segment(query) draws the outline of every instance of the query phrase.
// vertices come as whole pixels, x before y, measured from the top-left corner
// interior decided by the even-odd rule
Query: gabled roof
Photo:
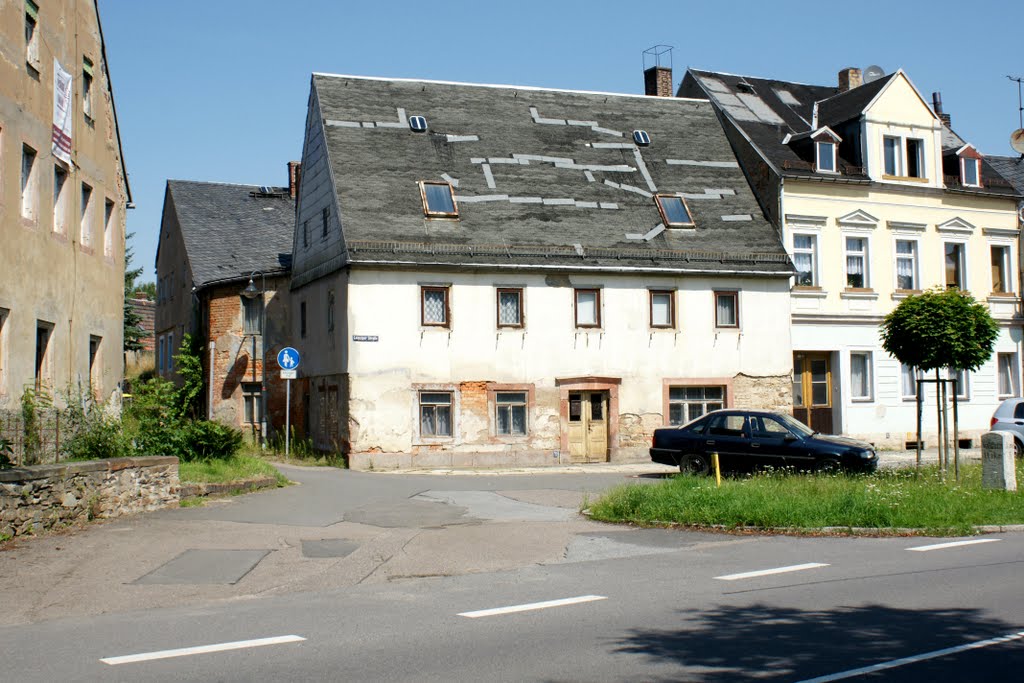
[[[834,95],[818,102],[818,124],[833,126],[858,118],[888,84],[900,73],[896,72],[854,88]]]
[[[270,188],[271,194],[263,197],[259,186],[177,180],[168,180],[166,209],[175,211],[196,288],[219,281],[247,277],[253,270],[267,274],[285,272],[290,268],[294,221],[294,201],[289,197],[288,188]]]
[[[524,268],[596,269],[787,274],[792,268],[772,226],[764,219],[710,105],[703,101],[535,88],[313,74],[311,101],[322,121],[349,263],[402,263]],[[425,219],[418,187],[418,181],[451,181],[459,211],[459,220]],[[683,195],[695,220],[695,230],[665,229],[653,196],[658,193]],[[428,132],[411,132],[408,118],[425,116]],[[646,130],[651,145],[635,146],[632,131]]]

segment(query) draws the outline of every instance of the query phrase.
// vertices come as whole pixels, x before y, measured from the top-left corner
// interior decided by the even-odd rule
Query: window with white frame
[[[969,373],[965,370],[956,370],[952,368],[946,368],[945,378],[949,380],[956,380],[956,390],[958,400],[969,400]],[[950,396],[952,392],[952,386],[947,387],[947,395]]]
[[[682,425],[700,417],[709,412],[722,409],[725,404],[725,388],[720,386],[689,386],[685,387],[669,387],[669,425]]]
[[[601,323],[600,298],[600,289],[574,289],[575,326],[581,328],[600,327]]]
[[[1012,288],[1010,278],[1011,268],[1010,266],[1011,262],[1010,247],[1003,245],[992,245],[990,248],[990,258],[992,285],[992,292],[998,294],[1003,294],[1012,292]]]
[[[980,160],[975,158],[965,157],[961,157],[960,161],[961,169],[961,181],[964,186],[969,186],[976,187],[980,186]]]
[[[904,400],[915,400],[917,395],[917,380],[921,378],[921,372],[915,367],[901,363],[901,395]]]
[[[868,239],[863,237],[845,237],[845,253],[846,263],[845,268],[847,289],[864,289],[870,286],[868,270]]]
[[[653,328],[675,328],[675,292],[670,290],[650,290],[649,295],[650,317],[650,326]]]
[[[495,429],[497,434],[501,436],[519,436],[527,434],[527,392],[495,392]]]
[[[793,257],[797,272],[795,283],[798,286],[817,286],[816,272],[817,260],[817,235],[793,233]]]
[[[850,390],[852,401],[870,401],[873,397],[873,373],[872,352],[855,351],[850,353]]]
[[[997,353],[998,388],[999,398],[1005,398],[1019,396],[1019,381],[1017,353]]]
[[[946,289],[953,288],[966,289],[965,270],[965,254],[966,244],[955,242],[946,242],[944,245],[944,260],[945,282]]]
[[[242,384],[242,392],[244,411],[243,422],[250,424],[260,424],[262,420],[261,384],[257,382],[246,382]]]
[[[21,216],[29,220],[35,220],[37,216],[36,170],[35,170],[37,155],[36,151],[27,145],[23,145],[22,150],[21,183]]]
[[[924,139],[908,138],[905,140],[906,150],[906,169],[905,173],[907,177],[916,178],[926,178],[925,166]]]
[[[432,392],[424,391],[419,394],[420,437],[452,437],[452,400],[453,396],[451,392]]]
[[[883,171],[885,175],[895,178],[926,178],[925,163],[924,140],[916,138],[904,138],[897,136],[883,136]]]
[[[918,278],[918,259],[917,255],[918,243],[914,240],[896,240],[895,247],[895,268],[896,290],[911,291],[920,289]]]
[[[884,136],[883,141],[883,170],[885,175],[892,176],[898,176],[902,175],[901,157],[902,157],[902,143],[901,138],[892,136]]]
[[[818,141],[815,143],[816,153],[816,163],[815,167],[818,172],[836,173],[836,146],[834,142],[828,141]]]

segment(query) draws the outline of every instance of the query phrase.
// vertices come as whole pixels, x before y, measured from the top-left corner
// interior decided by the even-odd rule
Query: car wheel
[[[818,472],[826,474],[834,474],[841,471],[841,464],[839,460],[834,458],[825,458],[818,462],[816,468]]]
[[[705,455],[699,454],[683,455],[679,465],[681,473],[702,476],[710,473],[710,463],[709,458]]]

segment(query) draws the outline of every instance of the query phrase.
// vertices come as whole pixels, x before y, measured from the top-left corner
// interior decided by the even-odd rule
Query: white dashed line
[[[808,563],[804,564],[741,573],[713,577],[718,580],[730,581],[779,574],[798,571],[829,566],[828,564],[818,563]]]
[[[906,548],[910,551],[925,552],[930,551],[977,544],[996,542],[1003,539],[988,538],[990,539],[979,539],[963,541],[951,542],[936,544]]]
[[[209,645],[159,651],[122,656],[104,658],[99,660],[109,665],[117,665],[201,654],[258,647],[303,641],[307,639],[296,635],[282,636]]]
[[[473,618],[485,617],[565,606],[608,599],[604,596],[588,595],[576,597],[504,607],[495,608],[469,612],[459,613],[458,616]]]
[[[1024,631],[944,649],[869,666],[805,680],[799,683],[827,683],[859,676],[958,653],[1006,643],[1024,638]]]

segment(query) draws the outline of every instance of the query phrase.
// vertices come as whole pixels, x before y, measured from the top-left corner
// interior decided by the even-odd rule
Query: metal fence
[[[10,445],[12,452],[6,455],[14,466],[55,463],[60,461],[61,428],[62,428],[60,412],[55,410],[37,411],[31,430],[26,428],[24,418],[20,412],[0,411],[0,436]]]

